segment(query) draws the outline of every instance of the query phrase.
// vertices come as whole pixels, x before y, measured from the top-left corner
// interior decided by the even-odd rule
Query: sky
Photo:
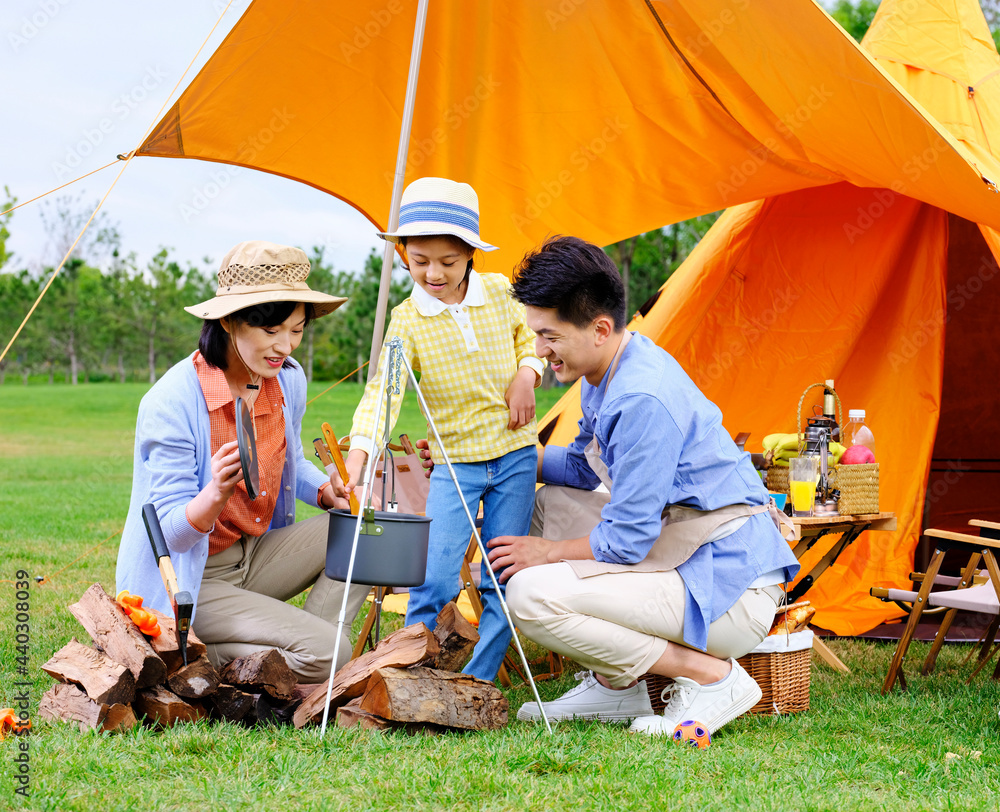
[[[172,0],[168,3],[107,0],[4,0],[0,7],[0,46],[2,141],[0,180],[22,202],[113,161],[116,155],[137,147],[187,66],[226,7],[226,0]],[[232,246],[246,239],[260,239],[310,248],[319,244],[337,270],[360,270],[370,248],[383,249],[370,223],[344,202],[294,181],[243,168],[224,173],[225,184],[218,184],[219,165],[200,161],[139,157],[131,162],[104,205],[105,224],[117,226],[125,252],[134,251],[142,265],[164,246],[177,261],[199,264],[210,257],[212,269]],[[44,201],[70,195],[77,209],[89,213],[106,193],[122,164],[118,163],[55,194],[17,210],[7,227],[12,234],[7,246],[16,255],[10,267],[38,269],[59,260],[43,226]],[[171,105],[249,5],[249,0],[234,0],[200,57],[171,99]]]

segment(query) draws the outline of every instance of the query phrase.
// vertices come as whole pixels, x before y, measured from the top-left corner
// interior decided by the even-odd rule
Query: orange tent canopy
[[[818,610],[817,623],[842,634],[863,632],[900,612],[867,596],[870,586],[897,586],[907,582],[922,525],[960,527],[971,517],[999,519],[1000,406],[996,405],[995,382],[1000,376],[1000,350],[995,345],[996,312],[1000,311],[996,232],[984,225],[992,215],[992,201],[973,217],[919,195],[912,187],[866,188],[840,183],[773,196],[726,211],[683,265],[662,288],[655,304],[631,325],[674,354],[707,396],[720,406],[732,431],[752,431],[751,445],[770,432],[795,432],[796,406],[805,386],[832,377],[845,408],[866,408],[881,466],[881,507],[899,514],[897,533],[865,533],[807,594]],[[982,167],[995,163],[988,136],[1000,137],[1000,60],[978,5],[971,0],[939,0],[919,4],[884,0],[863,45],[879,64],[946,126]],[[573,390],[546,416],[549,443],[565,443],[575,434],[579,398]],[[805,573],[826,548],[819,546],[803,561]]]
[[[1000,178],[1000,168],[986,155],[974,155],[932,119],[811,0],[790,0],[780,5],[714,0],[589,0],[586,4],[496,0],[491,2],[430,4],[405,180],[436,174],[471,183],[480,194],[483,235],[502,249],[486,258],[486,270],[508,273],[523,253],[551,233],[572,233],[602,245],[679,220],[783,192],[846,181],[859,186],[888,187],[963,215],[1000,228],[1000,202],[981,177]],[[414,0],[255,1],[139,150],[140,155],[195,158],[256,168],[310,184],[349,202],[380,228],[387,222],[416,8]]]

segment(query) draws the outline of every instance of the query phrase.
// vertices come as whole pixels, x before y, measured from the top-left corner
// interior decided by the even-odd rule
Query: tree
[[[315,368],[330,372],[345,369],[338,378],[351,369],[351,359],[343,357],[342,342],[337,338],[344,328],[340,318],[345,306],[341,307],[338,316],[313,321],[306,332],[303,350],[299,354],[308,381],[312,382]],[[334,271],[333,265],[325,262],[325,249],[321,246],[314,246],[310,258],[311,271],[308,282],[312,289],[336,296],[351,297],[356,280],[350,273]],[[317,364],[317,353],[322,360]]]
[[[340,323],[333,335],[332,348],[336,366],[326,370],[330,377],[338,378],[361,366],[368,358],[371,346],[383,258],[372,249],[367,258],[362,273],[352,280],[348,302],[340,308],[336,321]],[[394,269],[390,283],[388,302],[389,309],[393,308],[409,295],[413,283],[403,270]],[[357,381],[362,382],[367,378],[359,368]]]
[[[6,242],[10,235],[7,225],[13,216],[13,212],[4,216],[0,217],[0,270],[11,259],[12,255],[7,251]],[[5,199],[4,203],[0,203],[0,211],[6,211],[12,208],[17,202],[17,198],[12,195],[8,186],[4,185],[4,195],[1,199]]]
[[[859,0],[856,4],[848,0],[836,0],[829,13],[856,41],[860,42],[870,26],[879,6],[878,0]]]

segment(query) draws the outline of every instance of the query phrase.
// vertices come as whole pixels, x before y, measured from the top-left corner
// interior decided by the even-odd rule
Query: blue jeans
[[[460,571],[463,557],[471,538],[470,525],[446,465],[438,464],[431,474],[426,513],[430,518],[427,572],[424,584],[410,589],[406,625],[423,622],[431,629],[435,628],[437,614],[450,601],[455,599],[461,588]],[[537,462],[536,447],[528,446],[495,459],[481,462],[453,464],[463,496],[474,518],[477,514],[479,502],[483,502],[484,517],[480,535],[484,542],[501,535],[527,535],[533,509]],[[512,636],[487,570],[489,562],[483,561],[481,590],[484,608],[479,627],[480,640],[464,672],[487,681],[494,681]]]

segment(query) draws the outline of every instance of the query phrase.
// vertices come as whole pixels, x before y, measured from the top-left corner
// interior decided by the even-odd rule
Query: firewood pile
[[[82,730],[127,731],[141,721],[163,727],[210,717],[246,725],[294,723],[299,729],[321,721],[328,687],[331,695],[329,720],[342,727],[435,732],[450,729],[495,729],[507,724],[507,702],[496,686],[459,673],[479,636],[451,603],[440,613],[434,633],[419,623],[386,636],[375,648],[344,666],[334,677],[332,685],[300,685],[278,650],[265,650],[233,661],[218,670],[209,662],[204,644],[190,631],[187,642],[188,666],[177,646],[174,619],[154,611],[162,633],[148,639],[114,599],[95,583],[69,608],[91,637],[90,645],[71,640],[41,667],[58,682],[40,700],[39,717],[73,722]]]

